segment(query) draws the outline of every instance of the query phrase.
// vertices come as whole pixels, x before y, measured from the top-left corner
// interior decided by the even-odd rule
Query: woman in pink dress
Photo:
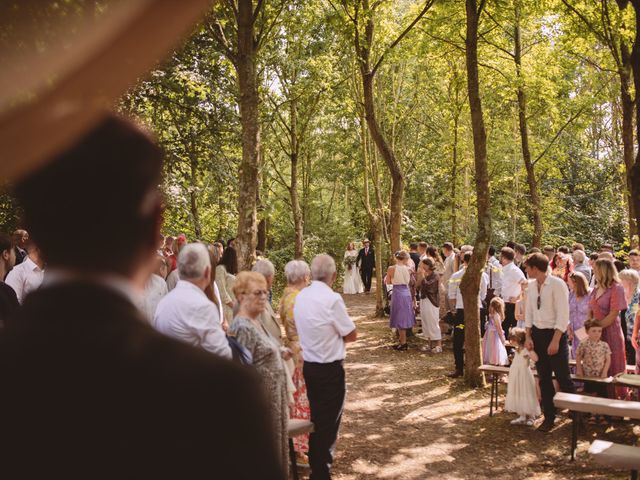
[[[612,376],[626,371],[625,343],[620,321],[620,311],[624,310],[627,306],[623,287],[619,280],[617,271],[612,261],[604,258],[595,261],[594,270],[596,285],[590,294],[589,307],[589,316],[598,320],[603,327],[602,338],[610,347],[612,354],[608,375]],[[609,388],[610,396],[626,397],[626,389],[620,388]]]

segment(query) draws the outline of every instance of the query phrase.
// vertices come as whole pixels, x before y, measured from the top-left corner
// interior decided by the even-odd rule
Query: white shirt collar
[[[29,256],[25,256],[24,262],[27,267],[30,271],[35,271],[39,272],[40,271],[44,271],[44,269],[41,269]]]
[[[206,295],[203,290],[196,285],[188,281],[184,280],[179,280],[176,285],[176,288],[179,288],[188,289],[195,292],[199,292],[202,296],[206,297]]]

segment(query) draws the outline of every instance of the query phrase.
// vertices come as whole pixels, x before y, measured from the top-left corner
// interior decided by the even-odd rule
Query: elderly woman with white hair
[[[285,265],[284,271],[287,281],[287,285],[284,290],[280,301],[279,310],[280,318],[285,330],[285,344],[291,351],[293,355],[294,368],[292,378],[295,389],[293,396],[294,401],[290,408],[290,418],[310,420],[310,410],[303,373],[303,359],[301,353],[299,338],[294,318],[294,307],[296,298],[301,290],[308,285],[311,273],[308,264],[301,260],[292,260]],[[298,464],[308,464],[307,451],[308,453],[308,435],[303,435],[294,438],[294,447]]]

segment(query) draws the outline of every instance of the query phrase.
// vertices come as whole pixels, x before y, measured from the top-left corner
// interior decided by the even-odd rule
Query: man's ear
[[[8,250],[4,250],[1,255],[3,260],[8,261],[10,258],[10,251]]]

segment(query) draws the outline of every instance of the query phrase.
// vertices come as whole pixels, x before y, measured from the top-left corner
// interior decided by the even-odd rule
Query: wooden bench
[[[636,366],[634,365],[626,365],[626,373],[633,374],[635,374]],[[576,365],[576,361],[575,359],[571,359],[569,360],[569,364],[571,367],[575,367]]]
[[[491,387],[490,410],[490,416],[493,416],[494,408],[494,404],[496,412],[498,408],[498,394],[499,380],[504,374],[508,375],[509,371],[509,367],[503,366],[487,365],[483,365],[479,367],[479,371],[480,371],[491,376]]]
[[[490,375],[491,381],[490,413],[492,417],[495,408],[496,412],[498,408],[499,390],[499,381],[500,377],[509,373],[509,367],[504,366],[486,365],[482,365],[478,370],[484,373]],[[608,384],[615,383],[615,379],[613,377],[599,378],[579,376],[572,374],[571,376],[572,380],[576,381],[603,384]],[[537,372],[533,370],[534,376],[537,376]]]
[[[577,446],[578,431],[582,413],[587,413],[640,419],[640,402],[593,397],[589,396],[560,392],[554,396],[554,405],[558,408],[563,409],[567,409],[571,412],[572,416],[571,460],[575,460],[575,453]]]
[[[298,480],[298,474],[296,458],[296,454],[294,449],[293,438],[302,435],[310,433],[314,431],[314,425],[311,421],[299,419],[289,419],[288,422],[289,452],[292,474],[294,480]]]
[[[630,479],[637,480],[640,467],[640,448],[635,446],[631,446],[613,443],[608,441],[599,440],[595,440],[591,445],[588,452],[594,459],[599,464],[611,467],[630,471]]]

